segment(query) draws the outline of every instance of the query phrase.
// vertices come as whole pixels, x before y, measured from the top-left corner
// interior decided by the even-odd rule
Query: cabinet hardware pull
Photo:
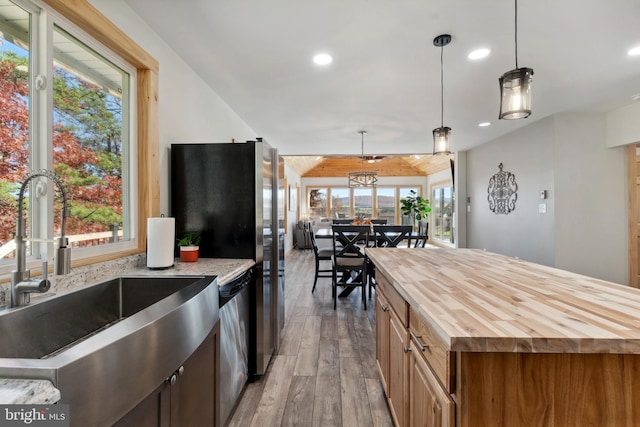
[[[173,385],[176,383],[177,379],[177,376],[174,372],[174,375],[173,373],[169,379],[170,384]]]
[[[411,347],[407,347],[406,343],[405,345],[404,343],[403,348],[404,353],[408,353],[408,352],[412,351]]]
[[[420,341],[421,336],[417,336],[411,331],[410,330],[410,335],[412,339],[415,343],[419,349],[420,351],[424,352],[429,346],[430,345],[424,344]]]
[[[389,306],[386,305],[382,307],[383,312],[387,312],[389,310]]]
[[[177,371],[178,375],[181,376],[184,372],[184,366],[180,366],[178,370]]]

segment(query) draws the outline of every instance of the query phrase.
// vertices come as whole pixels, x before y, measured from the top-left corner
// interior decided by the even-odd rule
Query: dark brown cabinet
[[[120,427],[186,427],[195,426],[202,427],[215,425],[217,410],[218,383],[219,365],[217,358],[219,342],[219,322],[208,336],[193,354],[154,391],[113,426]]]

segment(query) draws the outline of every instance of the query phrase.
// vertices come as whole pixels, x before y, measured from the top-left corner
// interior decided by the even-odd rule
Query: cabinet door
[[[388,394],[389,404],[396,426],[402,427],[407,425],[408,397],[408,382],[409,362],[408,355],[405,351],[409,344],[409,334],[404,325],[393,311],[390,311],[389,334],[389,365]]]
[[[383,388],[385,395],[388,395],[389,359],[389,306],[382,293],[376,290],[375,309],[375,315],[376,321],[375,325],[376,329],[376,360]]]
[[[217,365],[216,356],[217,352],[219,323],[213,330],[196,351],[184,362],[182,372],[171,389],[171,426],[196,426],[200,427],[213,426],[216,418],[216,403]]]
[[[417,348],[413,345],[409,358],[410,362],[409,385],[409,419],[411,427],[455,427],[455,408],[454,403],[448,394],[440,384],[432,371],[429,367]]]
[[[114,424],[114,427],[170,427],[170,416],[171,412],[170,407],[170,384],[165,382],[122,418]]]

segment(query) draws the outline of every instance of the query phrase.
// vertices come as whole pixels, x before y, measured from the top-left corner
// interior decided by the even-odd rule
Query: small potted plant
[[[197,262],[199,255],[199,245],[201,238],[199,234],[194,232],[189,232],[184,234],[182,238],[178,239],[178,243],[177,243],[180,248],[180,260],[183,262]]]
[[[415,190],[411,190],[409,194],[406,198],[401,200],[401,210],[403,214],[408,216],[412,219],[414,230],[417,223],[424,219],[428,219],[428,213],[432,211],[428,200],[418,196]]]

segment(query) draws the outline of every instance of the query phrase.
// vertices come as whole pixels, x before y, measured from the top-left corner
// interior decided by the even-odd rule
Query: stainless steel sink
[[[156,388],[192,354],[206,337],[218,319],[219,296],[216,276],[122,276],[35,302],[28,306],[0,311],[0,378],[49,379],[61,392],[61,403],[69,403],[73,425],[111,425]]]

